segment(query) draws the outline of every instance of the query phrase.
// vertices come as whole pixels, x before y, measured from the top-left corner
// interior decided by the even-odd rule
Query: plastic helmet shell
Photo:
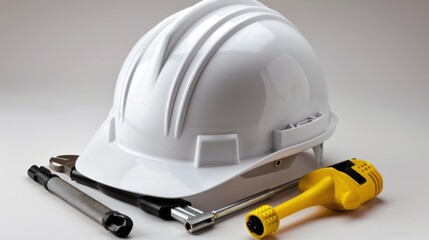
[[[231,1],[203,1],[164,20],[144,36],[131,51],[121,70],[116,88],[113,107],[106,121],[77,162],[77,167],[80,172],[98,181],[117,188],[142,194],[163,197],[181,197],[194,195],[212,188],[236,176],[273,160],[295,154],[323,143],[333,132],[337,120],[329,108],[327,87],[314,52],[297,28],[281,15],[256,1],[237,0]]]

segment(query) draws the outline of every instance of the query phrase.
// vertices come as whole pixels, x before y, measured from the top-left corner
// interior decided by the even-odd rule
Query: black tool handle
[[[168,198],[161,198],[143,195],[128,191],[112,187],[96,181],[83,175],[75,168],[75,164],[79,156],[77,155],[58,155],[60,156],[50,158],[50,168],[57,172],[64,173],[70,177],[74,181],[98,190],[111,197],[136,206],[148,213],[164,220],[173,220],[171,212],[174,209],[178,207],[184,207],[191,206],[191,203],[183,199],[177,198],[172,199]]]
[[[28,174],[30,178],[44,186],[48,190],[93,219],[105,227],[109,231],[118,237],[127,237],[131,230],[133,225],[132,220],[127,216],[111,209],[79,190],[49,171],[49,170],[43,167],[32,166],[28,171]]]
[[[86,177],[73,168],[70,173],[70,178],[75,181],[81,184],[97,189],[101,191],[105,194],[116,199],[123,201],[136,206],[148,213],[164,220],[173,220],[171,215],[171,211],[173,208],[180,207],[191,206],[191,203],[185,200],[181,199],[167,199],[141,195],[111,187],[95,181]]]

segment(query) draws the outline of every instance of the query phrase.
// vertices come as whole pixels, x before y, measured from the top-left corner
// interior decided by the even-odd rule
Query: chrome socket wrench
[[[122,238],[128,236],[133,226],[133,221],[128,216],[113,210],[97,201],[60,178],[56,175],[51,173],[47,168],[33,165],[28,171],[28,176],[43,186],[50,192],[56,195],[88,216],[103,226],[103,227],[116,236]]]
[[[202,230],[215,224],[216,221],[234,214],[245,208],[260,202],[271,198],[277,195],[285,192],[296,187],[299,183],[299,179],[286,183],[271,189],[266,190],[245,198],[237,201],[229,205],[219,209],[208,212],[204,212],[198,209],[191,206],[180,207],[176,207],[171,210],[171,216],[178,221],[182,222],[189,233],[193,233]]]

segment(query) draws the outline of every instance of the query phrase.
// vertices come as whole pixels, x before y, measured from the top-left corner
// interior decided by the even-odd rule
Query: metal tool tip
[[[264,232],[264,227],[262,222],[259,218],[255,216],[251,216],[247,222],[246,224],[249,231],[257,235],[262,235]]]
[[[123,238],[127,237],[130,232],[131,232],[133,225],[133,221],[127,216],[123,214],[116,211],[113,211],[106,213],[103,219],[103,226],[109,231],[113,234],[118,237]]]

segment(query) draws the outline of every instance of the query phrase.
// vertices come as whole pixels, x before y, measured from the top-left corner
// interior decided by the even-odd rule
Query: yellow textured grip
[[[261,238],[266,236],[274,232],[278,229],[280,220],[275,210],[271,206],[267,205],[264,205],[252,211],[246,216],[246,220],[247,228],[250,234],[255,238]]]

